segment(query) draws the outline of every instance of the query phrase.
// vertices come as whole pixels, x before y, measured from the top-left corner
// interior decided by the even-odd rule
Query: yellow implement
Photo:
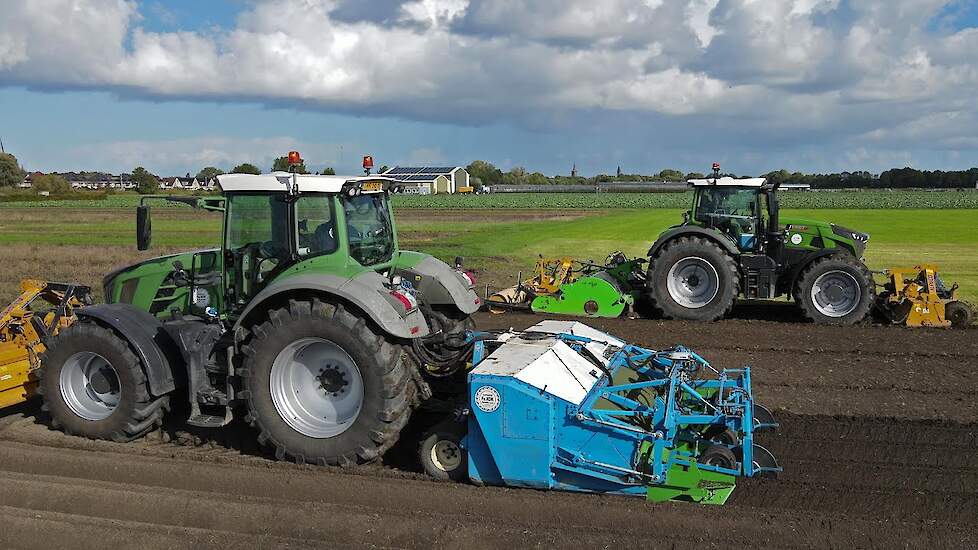
[[[74,308],[90,303],[89,288],[81,286],[24,279],[21,283],[21,295],[0,313],[0,408],[17,404],[26,400],[34,394],[37,382],[34,374],[40,365],[39,358],[44,349],[44,339],[75,321]]]
[[[541,255],[535,264],[533,277],[527,280],[522,280],[522,274],[518,278],[517,285],[492,294],[487,300],[490,312],[501,313],[509,309],[527,309],[534,298],[540,295],[551,295],[557,292],[562,284],[574,282],[576,275],[574,268],[575,260],[569,257],[553,258],[545,258]]]
[[[966,304],[957,300],[957,284],[949,288],[945,287],[939,275],[937,266],[930,264],[919,264],[912,267],[900,268],[891,268],[885,271],[887,279],[884,285],[884,290],[878,297],[878,306],[892,322],[913,327],[953,327],[963,328],[968,326],[974,321],[974,311]]]

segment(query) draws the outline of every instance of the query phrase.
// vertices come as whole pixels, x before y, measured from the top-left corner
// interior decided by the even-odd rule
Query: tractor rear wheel
[[[945,318],[951,322],[953,328],[968,328],[974,321],[974,311],[965,303],[958,301],[950,301],[945,306]]]
[[[160,424],[168,397],[151,397],[141,363],[125,340],[112,331],[89,322],[77,322],[49,340],[41,361],[38,390],[43,399],[42,409],[50,413],[53,426],[73,435],[124,442],[139,438]]]
[[[695,237],[682,237],[669,243],[651,260],[648,273],[649,297],[653,306],[667,318],[702,321],[717,320],[727,315],[733,307],[739,292],[739,275],[733,258],[717,244],[709,240]]]
[[[800,305],[806,316],[815,322],[820,324],[851,325],[863,320],[871,309],[875,299],[875,286],[871,273],[862,262],[849,255],[838,254],[816,260],[804,270],[799,280],[797,292],[800,299]]]
[[[276,458],[326,465],[352,466],[376,460],[396,442],[416,400],[416,388],[403,359],[402,347],[388,340],[366,320],[342,305],[313,300],[309,301],[290,301],[288,307],[270,311],[268,320],[252,328],[252,337],[242,349],[246,359],[238,374],[242,379],[248,410],[246,420],[259,431],[259,442],[274,448]]]

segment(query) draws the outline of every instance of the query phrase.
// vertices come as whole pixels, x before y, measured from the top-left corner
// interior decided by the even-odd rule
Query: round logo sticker
[[[484,412],[490,413],[498,409],[501,400],[499,392],[493,386],[482,386],[476,390],[474,400],[477,407]]]
[[[800,245],[802,242],[803,238],[801,234],[794,234],[790,237],[791,243],[795,244],[796,245]]]

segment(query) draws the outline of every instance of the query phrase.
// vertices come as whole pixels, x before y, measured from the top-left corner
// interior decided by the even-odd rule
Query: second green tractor
[[[868,234],[826,222],[806,219],[781,217],[777,193],[778,186],[761,179],[738,179],[717,177],[690,181],[694,191],[693,207],[684,216],[684,222],[663,232],[650,249],[645,294],[652,306],[667,318],[697,320],[716,320],[728,314],[738,299],[765,300],[787,295],[791,296],[807,317],[818,323],[849,325],[865,319],[875,300],[875,285],[871,273],[862,260],[869,238]]]

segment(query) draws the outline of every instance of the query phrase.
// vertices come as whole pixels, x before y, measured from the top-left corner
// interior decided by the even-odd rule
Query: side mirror
[[[136,210],[136,237],[138,250],[144,251],[149,249],[151,242],[152,235],[150,206],[144,205],[139,205]]]

